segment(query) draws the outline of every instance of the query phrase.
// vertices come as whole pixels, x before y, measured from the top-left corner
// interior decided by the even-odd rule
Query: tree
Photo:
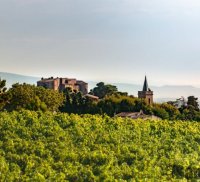
[[[110,95],[114,93],[118,92],[118,90],[116,86],[109,84],[104,84],[104,82],[101,82],[97,84],[97,87],[93,88],[90,92],[90,94],[92,94],[99,97],[101,99],[105,97],[106,95]]]
[[[122,95],[118,94],[115,94],[107,96],[105,98],[101,99],[99,103],[97,104],[98,110],[100,114],[105,113],[110,116],[115,116],[113,115],[122,112],[138,112],[142,110],[145,114],[152,114],[152,112],[151,107],[146,104],[145,100],[141,99],[135,98],[131,96]]]
[[[88,113],[95,114],[97,111],[96,102],[89,98],[84,96],[81,92],[71,92],[73,91],[69,88],[66,88],[63,93],[65,98],[65,100],[64,104],[60,109],[61,112],[73,113],[82,114],[90,114]]]
[[[163,119],[169,119],[169,113],[163,108],[162,108],[160,104],[154,104],[154,106],[152,110],[153,110],[154,115],[155,115]]]
[[[1,80],[1,77],[0,80],[0,94],[5,93],[7,89],[5,86],[6,86],[6,80]]]
[[[165,110],[169,115],[169,119],[177,119],[180,115],[180,111],[174,106],[170,104],[164,103],[159,106],[164,109],[165,109]]]
[[[63,105],[65,97],[64,99],[64,97],[63,93],[61,93],[57,91],[50,89],[46,89],[42,87],[35,87],[35,92],[37,96],[38,96],[42,103],[43,103],[47,106],[47,110],[52,111],[58,111],[61,106]]]
[[[126,99],[122,99],[120,103],[120,108],[121,112],[129,112],[134,110],[134,106],[135,106],[133,99],[128,99],[127,97]]]
[[[196,111],[200,111],[199,110],[198,98],[196,98],[193,96],[189,96],[188,99],[187,105],[189,106],[193,106]]]
[[[8,111],[25,109],[30,110],[39,111],[37,110],[46,111],[57,111],[59,107],[63,104],[64,100],[63,94],[53,90],[42,88],[44,87],[37,87],[33,85],[25,84],[18,84],[18,83],[13,85],[11,89],[10,88],[8,92],[9,98],[9,102],[5,105],[5,109],[9,110]]]
[[[7,94],[6,95],[7,88],[5,87],[6,85],[6,80],[1,80],[1,77],[0,79],[0,110],[4,107],[8,99]]]

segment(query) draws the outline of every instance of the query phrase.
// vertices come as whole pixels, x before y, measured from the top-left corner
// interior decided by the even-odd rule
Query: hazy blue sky
[[[35,76],[64,76],[75,77],[82,79],[98,81],[138,83],[143,81],[145,73],[147,74],[150,84],[156,85],[169,84],[185,84],[200,85],[200,0],[0,0],[0,71],[17,73]]]

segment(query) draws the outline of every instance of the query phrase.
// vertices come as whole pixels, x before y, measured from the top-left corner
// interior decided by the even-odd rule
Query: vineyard
[[[121,119],[123,118],[111,118],[107,116],[93,115],[58,114],[26,111],[14,112],[9,113],[5,112],[0,112],[0,181],[84,181],[128,181],[184,181],[200,179],[200,123],[196,122],[168,121],[166,120],[160,121]]]

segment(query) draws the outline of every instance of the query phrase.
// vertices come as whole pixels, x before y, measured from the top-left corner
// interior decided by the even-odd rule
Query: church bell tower
[[[143,90],[142,91],[138,91],[138,98],[145,99],[146,101],[149,105],[153,104],[153,90],[152,92],[148,86],[147,78],[145,75],[145,82],[144,80]]]

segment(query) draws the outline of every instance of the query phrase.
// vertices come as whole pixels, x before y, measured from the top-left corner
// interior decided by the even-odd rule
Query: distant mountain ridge
[[[193,95],[200,98],[200,88],[188,85],[180,85],[182,86],[174,85],[154,86],[152,86],[149,82],[149,86],[154,92],[154,97],[156,102],[163,102],[171,100],[174,100],[181,97],[182,96],[186,98],[191,95]],[[34,84],[36,85],[38,80],[42,79],[38,77],[35,77],[27,76],[16,74],[10,73],[0,72],[0,77],[1,79],[5,79],[7,82],[7,87],[11,87],[13,83],[25,83]],[[137,92],[141,90],[142,90],[143,83],[140,84],[142,85],[137,84],[117,83],[110,83],[117,86],[118,90],[123,92],[127,92],[132,95],[137,96]],[[96,86],[97,82],[89,81],[88,80],[89,85],[89,89],[93,88]]]
[[[154,95],[155,101],[160,102],[165,102],[171,100],[176,100],[176,99],[181,97],[182,96],[186,98],[189,96],[193,95],[200,98],[200,88],[188,85],[171,85],[157,86],[153,86],[149,85],[149,86],[154,93]],[[138,91],[142,90],[143,85],[136,84],[118,83],[114,83],[112,84],[116,85],[119,91],[127,92],[132,95],[137,96],[138,92]],[[95,85],[95,82],[91,82],[94,88]]]
[[[18,74],[11,73],[1,72],[0,73],[0,77],[1,79],[5,79],[6,81],[6,87],[8,87],[8,88],[12,86],[15,83],[25,83],[34,84],[36,85],[38,80],[41,78],[38,77],[26,76]]]

